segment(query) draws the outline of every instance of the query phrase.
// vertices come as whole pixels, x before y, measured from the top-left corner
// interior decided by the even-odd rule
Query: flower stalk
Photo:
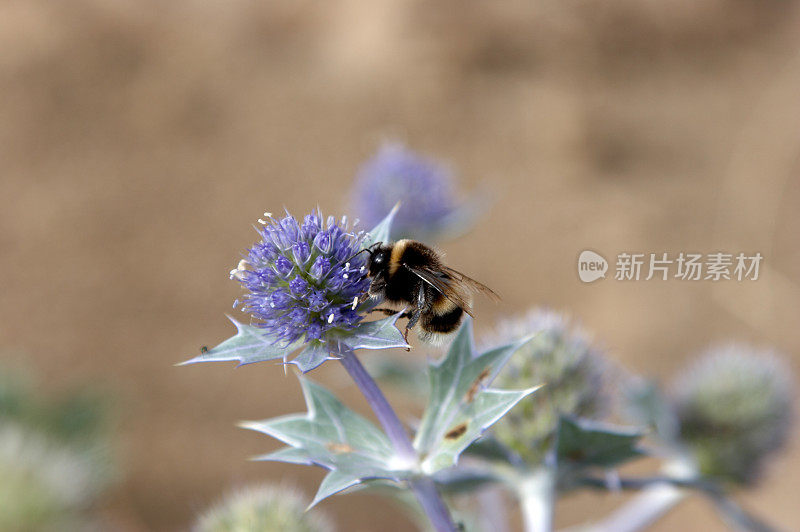
[[[625,506],[602,521],[586,529],[592,532],[633,532],[644,529],[653,523],[684,499],[688,495],[687,491],[667,482],[653,484],[647,487]]]
[[[416,453],[407,432],[391,406],[375,382],[360,362],[353,351],[347,351],[342,354],[340,361],[360,390],[370,405],[383,428],[393,445],[400,458],[404,460],[416,460]]]
[[[413,463],[418,462],[418,456],[404,427],[395,412],[378,386],[360,362],[353,351],[347,351],[342,354],[340,361],[367,400],[399,456],[403,460],[408,460]],[[433,481],[427,477],[418,477],[409,481],[409,485],[414,494],[434,528],[438,532],[454,532],[456,528],[449,511],[438,492]]]
[[[525,532],[546,532],[552,530],[552,524],[555,487],[555,473],[553,469],[548,467],[541,467],[525,475],[519,482],[517,486],[518,496],[522,510]]]

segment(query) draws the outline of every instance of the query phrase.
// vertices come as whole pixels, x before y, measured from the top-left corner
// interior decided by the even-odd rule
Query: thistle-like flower
[[[356,212],[369,226],[376,224],[400,201],[400,207],[392,227],[392,239],[405,237],[423,239],[447,229],[453,216],[458,210],[452,174],[440,163],[423,157],[398,144],[387,144],[382,147],[374,157],[366,162],[359,171],[353,193]]]
[[[202,349],[201,354],[181,364],[216,361],[237,360],[241,364],[281,359],[286,363],[293,352],[303,349],[291,362],[305,373],[327,361],[359,348],[374,349],[408,347],[395,325],[398,315],[375,321],[364,321],[364,317],[375,302],[361,301],[370,284],[362,245],[387,239],[393,211],[370,233],[354,232],[348,225],[346,216],[339,220],[329,216],[325,222],[318,211],[304,217],[302,224],[289,214],[277,221],[267,212],[258,229],[261,238],[230,273],[231,278],[238,280],[247,292],[240,303],[234,303],[252,316],[252,326],[233,321],[238,330],[237,334],[210,350]]]
[[[296,491],[282,486],[262,485],[247,488],[231,494],[206,513],[198,520],[193,529],[196,532],[330,532],[335,529],[325,515],[316,510],[306,511],[307,501]]]
[[[339,221],[330,216],[325,222],[319,212],[305,216],[301,225],[291,214],[277,221],[265,212],[266,219],[258,220],[263,226],[259,231],[262,239],[249,250],[246,256],[231,273],[231,277],[239,280],[248,293],[244,296],[242,310],[253,315],[256,326],[262,328],[270,337],[287,345],[298,341],[323,343],[338,332],[352,330],[363,318],[356,310],[359,297],[366,291],[369,285],[364,254],[357,255],[364,234],[350,231],[346,216]]]
[[[756,480],[767,457],[785,445],[791,426],[793,392],[788,369],[769,351],[755,349],[744,345],[732,344],[709,349],[698,361],[679,376],[672,387],[671,396],[678,419],[681,440],[692,450],[701,474],[738,483],[749,483]]]
[[[605,362],[599,352],[592,346],[583,332],[570,324],[569,319],[557,313],[534,308],[520,317],[499,323],[494,334],[494,339],[484,343],[493,345],[522,338],[537,333],[539,334],[514,354],[498,377],[496,384],[505,390],[541,384],[545,385],[539,392],[522,401],[493,428],[495,436],[530,464],[540,463],[550,447],[561,414],[597,418],[605,414],[609,402],[606,388],[607,370]]]

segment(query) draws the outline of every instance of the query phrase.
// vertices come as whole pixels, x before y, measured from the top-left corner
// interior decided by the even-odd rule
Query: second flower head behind
[[[676,378],[669,395],[677,418],[681,439],[691,450],[702,475],[741,484],[750,484],[758,479],[768,458],[785,445],[793,429],[794,388],[789,368],[772,351],[735,343],[709,348],[699,359]]]
[[[391,143],[385,145],[360,168],[353,191],[353,202],[357,213],[368,226],[376,224],[400,201],[400,208],[395,217],[392,230],[392,238],[408,238],[425,239],[447,230],[454,215],[459,212],[453,177],[448,168],[439,162],[420,155],[400,144]]]
[[[331,216],[325,220],[319,211],[315,211],[300,222],[288,213],[281,219],[274,218],[268,213],[259,222],[263,227],[258,228],[261,239],[250,248],[236,269],[231,271],[231,277],[237,279],[247,291],[241,303],[241,309],[255,317],[255,325],[263,329],[273,339],[290,344],[296,342],[326,342],[334,332],[352,330],[363,318],[356,310],[359,296],[365,292],[369,285],[364,254],[358,254],[364,233],[352,231],[345,216],[338,220]]]
[[[494,427],[495,436],[529,463],[540,463],[553,442],[560,415],[567,415],[597,419],[603,418],[607,413],[610,401],[608,386],[610,367],[600,351],[593,346],[584,332],[570,322],[569,317],[547,310],[534,308],[522,315],[499,323],[493,338],[483,343],[491,346],[537,334],[533,339],[513,355],[496,380],[502,388],[513,389],[539,384],[546,384],[540,392],[524,400]]]

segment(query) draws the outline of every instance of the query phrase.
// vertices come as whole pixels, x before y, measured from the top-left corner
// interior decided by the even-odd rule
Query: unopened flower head
[[[530,463],[540,463],[551,444],[561,413],[583,417],[598,418],[605,414],[609,402],[606,388],[607,370],[605,361],[582,331],[571,325],[569,320],[562,315],[541,309],[533,309],[521,317],[500,323],[488,345],[499,345],[537,333],[536,337],[514,354],[498,377],[497,386],[506,389],[520,389],[542,384],[546,386],[521,402],[495,426],[494,431],[498,438]]]
[[[351,231],[346,216],[339,220],[329,216],[325,221],[319,212],[313,212],[299,222],[289,214],[279,220],[266,213],[264,218],[258,221],[263,225],[259,230],[262,239],[251,248],[245,257],[231,273],[231,277],[239,280],[248,293],[244,296],[242,308],[256,319],[256,325],[264,329],[274,340],[290,344],[297,341],[308,342],[324,342],[332,332],[352,330],[363,318],[355,309],[359,296],[369,287],[365,254],[358,254],[363,234]]]
[[[748,483],[756,480],[766,458],[785,444],[791,427],[793,391],[788,369],[771,352],[737,344],[732,344],[710,349],[694,364],[676,379],[671,394],[678,419],[681,438],[692,450],[702,474],[740,483]]]
[[[354,191],[356,211],[369,228],[380,222],[399,201],[401,206],[394,219],[392,235],[396,238],[405,237],[421,238],[441,231],[448,218],[457,208],[453,180],[449,171],[438,162],[425,158],[398,144],[387,144],[382,147],[375,156],[364,164],[358,175]]]
[[[0,530],[50,530],[79,529],[80,511],[90,502],[98,487],[96,471],[90,457],[58,444],[39,434],[10,422],[4,421],[0,428]]]
[[[242,531],[263,532],[283,531],[288,532],[332,532],[333,526],[325,516],[316,510],[306,511],[306,504],[302,496],[294,490],[279,486],[263,485],[244,489],[229,496],[201,517],[193,528],[194,532],[238,532]]]

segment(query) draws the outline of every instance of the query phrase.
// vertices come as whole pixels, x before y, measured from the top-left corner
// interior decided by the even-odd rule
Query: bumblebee
[[[417,334],[423,342],[438,343],[447,335],[457,330],[465,314],[472,316],[471,295],[476,292],[483,293],[496,300],[500,299],[493,291],[481,283],[445,265],[435,250],[418,241],[404,239],[393,243],[379,242],[364,250],[369,253],[368,268],[371,281],[368,293],[371,297],[395,304],[404,304],[409,308],[400,316],[408,319],[405,332],[406,342],[409,329],[417,328]],[[393,315],[394,310],[381,308],[373,310]]]

